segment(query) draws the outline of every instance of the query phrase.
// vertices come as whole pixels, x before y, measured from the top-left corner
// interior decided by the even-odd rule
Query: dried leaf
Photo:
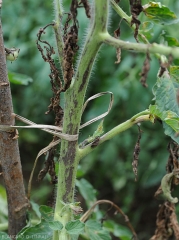
[[[81,2],[83,5],[85,9],[86,15],[88,18],[91,18],[90,7],[89,2],[88,4],[88,0],[81,0]]]
[[[116,53],[117,61],[115,61],[115,64],[119,64],[121,61],[121,48],[116,48]],[[114,36],[115,38],[119,38],[120,36],[120,27],[118,27],[114,32]]]
[[[140,81],[141,83],[144,87],[148,87],[148,86],[146,82],[148,73],[150,69],[150,56],[148,52],[146,55],[146,58],[143,65],[142,71],[140,75],[141,77]]]
[[[138,139],[135,146],[133,156],[133,160],[132,164],[133,168],[133,171],[135,175],[135,181],[137,181],[138,167],[138,162],[140,150],[140,144],[141,136],[142,132],[140,128],[140,125],[138,125]]]
[[[130,0],[130,5],[132,17],[131,23],[131,27],[134,23],[136,27],[135,29],[134,36],[134,37],[138,43],[138,29],[139,31],[140,22],[137,18],[139,14],[143,11],[143,8],[141,4],[141,0]]]
[[[168,240],[173,234],[174,231],[175,239],[178,239],[179,228],[175,212],[175,205],[167,201],[168,202],[163,202],[165,203],[161,205],[157,214],[156,226],[155,235],[149,240],[157,240],[161,239],[164,240]]]

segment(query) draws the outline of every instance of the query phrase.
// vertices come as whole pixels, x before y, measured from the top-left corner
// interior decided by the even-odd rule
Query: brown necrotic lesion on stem
[[[23,178],[17,139],[13,139],[13,134],[4,131],[0,131],[0,159],[2,170],[2,174],[7,194],[8,208],[9,229],[8,230],[9,235],[14,236],[26,225],[26,210],[28,206],[28,202],[26,198],[24,186],[23,182]],[[12,102],[10,87],[7,74],[6,62],[2,30],[1,19],[0,21],[0,125],[14,125],[14,122]],[[14,239],[14,237],[11,238]]]

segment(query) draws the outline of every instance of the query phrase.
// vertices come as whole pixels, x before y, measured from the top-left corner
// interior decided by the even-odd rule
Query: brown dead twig
[[[129,220],[128,216],[124,214],[124,212],[115,204],[111,201],[107,200],[100,200],[93,204],[93,205],[87,212],[83,214],[83,215],[80,219],[81,222],[85,222],[92,213],[97,205],[104,204],[109,204],[111,205],[110,210],[112,206],[113,207],[114,207],[118,213],[119,213],[123,216],[126,223],[128,227],[132,233],[133,235],[132,239],[134,240],[138,240],[137,235],[134,229]]]

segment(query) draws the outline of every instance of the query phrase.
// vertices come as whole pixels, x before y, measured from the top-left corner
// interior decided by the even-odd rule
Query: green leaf
[[[90,239],[99,240],[110,240],[111,238],[109,233],[110,232],[103,228],[102,229],[101,223],[98,222],[98,221],[90,219],[91,220],[88,220],[85,224],[85,232],[86,232],[88,236],[89,234]]]
[[[7,202],[6,190],[5,189],[1,184],[0,186],[0,222],[4,222],[3,223],[7,221],[8,217]],[[5,229],[0,229],[3,230]]]
[[[157,83],[155,85],[153,89],[153,92],[155,96],[155,101],[156,106],[150,107],[150,109],[151,113],[159,117],[163,122],[163,126],[165,130],[165,134],[169,136],[175,141],[179,144],[179,135],[175,133],[178,132],[179,110],[177,97],[179,86],[179,84],[178,79],[174,78],[173,76],[169,76],[169,73],[164,73],[162,77],[157,79]]]
[[[110,233],[106,230],[105,229],[101,231],[98,233],[98,235],[101,239],[102,240],[111,240],[111,238]]]
[[[148,32],[152,30],[153,30],[154,24],[152,22],[148,21],[144,22],[140,25],[140,31],[144,32],[142,33]]]
[[[165,121],[175,132],[179,132],[179,118],[174,119],[166,118]]]
[[[149,108],[151,114],[155,116],[156,116],[162,120],[164,120],[166,117],[166,112],[159,111],[158,107],[156,106],[158,105],[150,105]]]
[[[33,81],[32,78],[26,75],[18,73],[10,72],[8,72],[8,77],[10,82],[16,84],[23,85],[27,85],[31,82]]]
[[[102,229],[101,223],[98,222],[94,220],[91,219],[89,220],[85,223],[85,227],[86,227],[91,230],[98,230],[98,231]]]
[[[114,236],[119,237],[120,237],[121,240],[130,240],[132,236],[132,234],[129,229],[125,226],[123,226],[119,224],[118,224],[111,220],[106,220],[108,221],[105,221],[103,225],[104,225],[105,229],[106,229],[114,235]]]
[[[48,222],[47,222],[44,220],[43,219],[40,223],[33,227],[31,227],[27,229],[23,232],[17,236],[17,240],[30,239],[43,240],[41,239],[51,240],[52,238],[53,232],[51,228],[49,226]]]
[[[62,230],[63,226],[63,224],[61,222],[57,221],[50,221],[52,222],[48,222],[49,226],[52,230],[56,231],[59,230],[57,231]]]
[[[72,240],[78,240],[79,236],[79,234],[77,235],[70,235]]]
[[[179,82],[179,66],[170,66],[169,69],[170,76],[172,76],[175,80],[175,81]]]
[[[95,232],[91,230],[88,231],[90,239],[95,240],[111,240],[111,237],[108,231],[104,230],[98,231],[100,232]]]
[[[175,38],[165,34],[161,34],[161,37],[163,37],[165,44],[166,42],[168,46],[174,46],[178,47],[179,45],[179,41]]]
[[[7,235],[9,234],[2,232],[0,232],[0,239],[4,240],[2,239],[11,240],[11,238]]]
[[[49,222],[53,221],[54,217],[54,212],[53,208],[52,208],[48,206],[43,205],[41,206],[40,206],[39,210],[41,214],[41,217],[47,221],[51,221]]]
[[[159,2],[154,2],[150,1],[149,3],[143,6],[143,11],[147,17],[154,21],[155,22],[161,24],[169,25],[172,24],[179,22],[179,20],[175,14],[175,13],[170,10],[169,8],[164,5],[163,5]]]
[[[82,178],[83,179],[77,180],[76,181],[76,185],[78,188],[81,194],[86,201],[86,202],[88,206],[88,207],[92,205],[96,200],[96,194],[97,192],[90,183],[86,180]]]
[[[41,214],[39,210],[39,205],[36,203],[32,201],[30,201],[32,208],[33,212],[34,211],[38,218],[41,218]]]
[[[140,25],[139,32],[140,33],[139,36],[140,41],[145,42],[145,38],[144,40],[143,38],[140,34],[144,35],[147,40],[150,40],[153,36],[153,30],[154,24],[152,22],[148,21],[144,22]]]
[[[165,130],[165,134],[169,136],[175,141],[179,144],[179,138],[178,134],[175,133],[178,132],[179,116],[179,110],[177,96],[179,87],[179,83],[177,79],[165,72],[162,77],[157,79],[157,82],[154,87],[153,90],[154,96],[155,94],[156,105],[152,106],[149,107],[151,113],[159,117],[163,122],[163,126]]]
[[[84,231],[84,228],[85,224],[79,220],[75,220],[68,222],[65,227],[67,231],[70,235],[78,235]]]
[[[179,109],[177,100],[177,96],[179,87],[179,82],[176,81],[172,76],[170,77],[168,73],[165,72],[161,78],[158,77],[157,82],[154,86],[153,88],[153,92],[155,96],[157,106],[159,111],[162,112],[169,110],[175,113],[179,116]]]
[[[95,240],[101,240],[101,239],[95,232],[91,231],[89,231],[88,234],[89,234],[89,238]]]

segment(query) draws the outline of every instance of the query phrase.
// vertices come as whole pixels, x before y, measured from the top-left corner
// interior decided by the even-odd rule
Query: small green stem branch
[[[128,24],[130,24],[132,17],[127,15],[117,4],[114,0],[110,0],[111,4],[113,8],[120,17],[121,15],[121,18],[125,19]]]
[[[144,121],[150,121],[150,114],[149,110],[146,110],[142,112],[137,114],[130,119],[120,124],[112,129],[108,132],[99,138],[98,146],[102,144],[104,142],[111,139],[116,136],[120,134],[121,132],[125,131],[130,128],[134,125],[138,123],[140,123]],[[84,148],[83,149],[79,149],[80,158],[82,158],[87,155],[95,149],[95,147],[90,146],[94,143],[90,143]]]
[[[58,52],[60,65],[61,67],[62,72],[63,70],[62,64],[63,62],[63,48],[64,44],[62,36],[62,14],[63,16],[62,8],[60,0],[54,0],[55,14],[55,23],[54,28],[56,40]]]
[[[107,33],[103,34],[102,33],[103,42],[107,44],[116,47],[114,48],[119,48],[123,49],[130,50],[138,52],[158,54],[168,55],[172,55],[175,58],[179,58],[179,48],[177,47],[170,47],[155,43],[151,44],[145,44],[128,42],[117,39],[113,37]]]

